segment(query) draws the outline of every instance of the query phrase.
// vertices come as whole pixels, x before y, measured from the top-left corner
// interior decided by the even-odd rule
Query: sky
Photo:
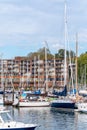
[[[65,34],[64,36],[65,26],[64,18],[65,18],[64,12],[65,0],[0,0],[0,58],[4,58],[6,59],[13,58],[17,56],[27,56],[28,53],[35,52],[47,45],[45,45],[45,41],[46,41],[51,52],[53,54],[57,53],[59,49],[64,48],[64,40]],[[78,45],[78,55],[79,55],[86,52],[87,50],[87,0],[66,0],[66,6],[67,26],[67,37],[68,41],[67,48],[71,49],[71,50],[75,51],[76,41],[76,34],[78,34],[78,39],[77,37]]]

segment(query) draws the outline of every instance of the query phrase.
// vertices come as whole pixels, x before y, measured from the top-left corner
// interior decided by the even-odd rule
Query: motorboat
[[[11,112],[9,110],[5,110],[3,107],[1,110],[0,108],[0,130],[33,130],[38,126],[35,124],[27,124],[20,122],[14,121],[11,116],[9,112]]]
[[[87,113],[87,102],[79,102],[78,105],[78,111],[80,112]]]

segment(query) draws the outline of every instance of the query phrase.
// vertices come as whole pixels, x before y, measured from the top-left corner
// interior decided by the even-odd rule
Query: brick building
[[[64,60],[59,58],[60,59],[55,59],[55,62],[54,59],[48,60],[47,61],[38,59],[38,57],[33,59],[29,59],[28,57],[16,57],[13,59],[1,59],[0,62],[0,86],[2,89],[5,85],[5,89],[11,89],[13,87],[18,89],[18,88],[22,87],[26,89],[31,90],[42,89],[42,90],[47,88],[50,89],[54,87],[52,86],[58,86],[56,87],[63,86],[64,84]]]

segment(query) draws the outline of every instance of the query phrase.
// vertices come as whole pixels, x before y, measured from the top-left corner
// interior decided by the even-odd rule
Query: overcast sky
[[[60,48],[64,48],[64,6],[65,0],[0,0],[0,55],[4,58],[13,58],[16,56],[26,56],[28,53],[36,51],[45,46],[44,41],[47,41],[50,50],[53,54],[57,52]],[[84,53],[87,51],[87,0],[67,0],[67,27],[69,44],[69,48],[75,51],[76,33],[78,33],[78,41],[79,47],[78,52],[79,54]]]

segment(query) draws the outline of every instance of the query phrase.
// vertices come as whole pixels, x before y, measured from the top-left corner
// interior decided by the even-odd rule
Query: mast
[[[23,59],[23,73],[22,86],[24,90],[25,84],[25,61]]]
[[[3,62],[4,62],[2,58],[1,59],[1,87],[3,91],[3,103],[5,103],[5,87],[4,82],[5,82],[3,70]]]
[[[48,92],[48,76],[47,63],[47,48],[45,46],[45,67],[46,79],[46,92]],[[45,43],[46,44],[47,44],[46,40]]]
[[[86,63],[85,65],[85,89],[86,87]]]
[[[29,76],[28,67],[28,59],[27,61],[27,89],[29,87],[28,84],[29,86],[28,81],[28,77],[29,79],[28,74]]]
[[[64,36],[65,40],[64,38],[65,43],[65,47],[64,58],[64,86],[67,85],[67,77],[66,79],[67,75],[67,71],[66,64],[67,66],[66,57],[66,47],[67,39],[66,41],[67,34],[66,36],[67,29],[67,25],[66,12],[66,0],[65,2],[65,11],[64,9],[65,13],[65,20],[64,18],[65,24],[64,23],[65,27],[65,31]]]
[[[54,56],[54,80],[53,87],[55,87],[55,83],[56,81],[55,78],[56,80],[56,76],[55,65],[55,53]]]
[[[36,56],[34,56],[34,90],[36,90]]]
[[[39,63],[40,59],[40,55],[38,55],[38,84],[37,91],[39,87],[40,89],[40,70],[39,72],[40,68],[40,64]]]
[[[14,103],[14,90],[13,77],[13,58],[11,62],[12,62],[12,63],[11,67],[12,65],[11,74],[11,78],[12,90],[12,100]]]
[[[77,63],[78,51],[78,35],[76,33],[76,93],[78,90],[78,85],[77,81],[78,83],[77,78],[78,76],[77,71],[78,67],[77,69]],[[78,93],[77,92],[77,94],[78,94]]]
[[[20,89],[19,92],[21,92],[22,86],[22,65],[20,60],[20,63],[19,68],[20,66],[19,71],[20,76],[19,74],[20,77],[20,81],[19,86]]]
[[[4,76],[3,71],[3,59],[1,59],[1,87],[3,90],[4,86],[3,81],[4,77],[3,79]]]

